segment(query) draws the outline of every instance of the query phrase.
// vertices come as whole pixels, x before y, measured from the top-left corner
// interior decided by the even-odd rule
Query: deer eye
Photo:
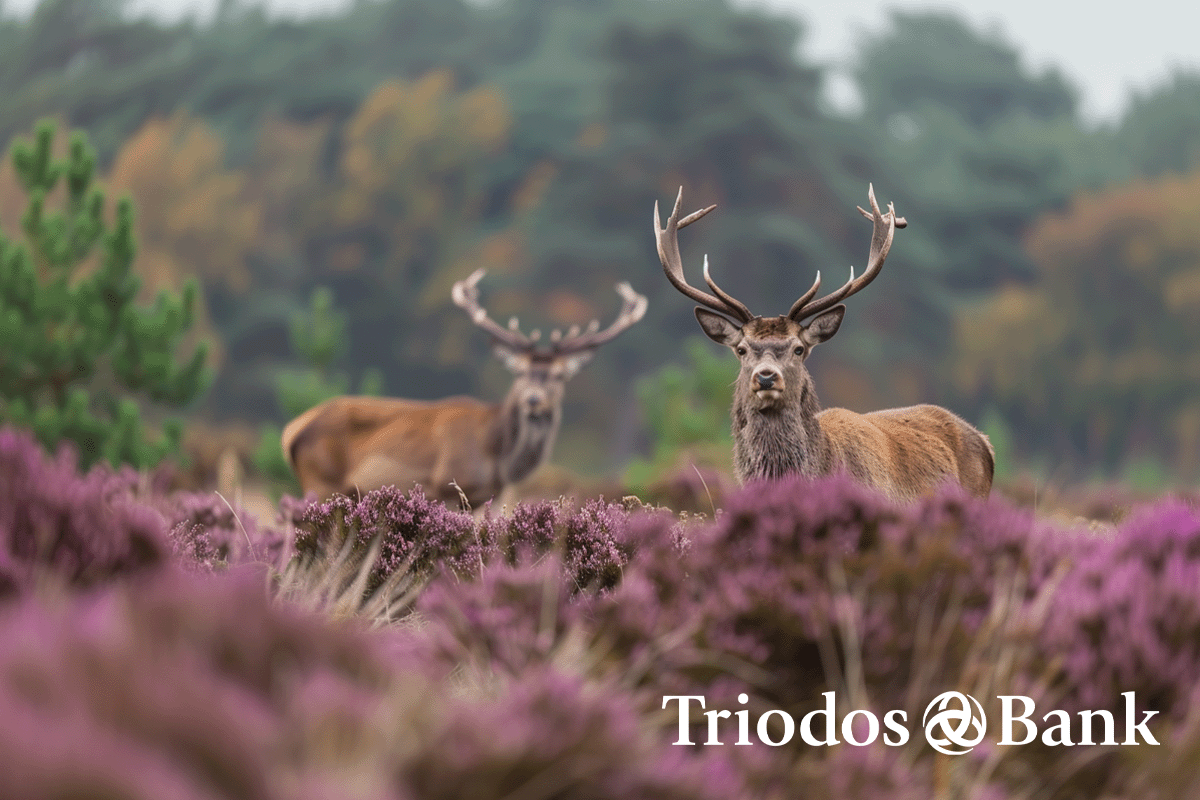
[[[743,346],[738,346],[735,351],[738,356],[742,356],[746,355],[747,349]]]
[[[804,356],[804,346],[797,346],[794,351],[794,354],[798,356]]]

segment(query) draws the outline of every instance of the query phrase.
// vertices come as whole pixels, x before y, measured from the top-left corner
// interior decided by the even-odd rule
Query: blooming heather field
[[[1200,685],[1200,509],[1169,498],[1132,509],[1115,528],[1051,523],[996,499],[981,503],[952,490],[912,507],[898,507],[843,479],[753,486],[730,496],[714,522],[626,502],[534,503],[476,518],[392,489],[321,504],[284,501],[277,519],[253,519],[213,495],[169,495],[133,472],[77,471],[69,452],[49,459],[23,434],[3,429],[0,440],[0,790],[2,798],[462,798],[953,798],[1177,798],[1200,796],[1200,717],[1191,709]],[[1023,695],[1036,702],[1035,724],[1054,708],[1073,721],[1056,731],[1057,740],[1081,741],[1080,710],[1110,709],[1123,742],[1128,691],[1159,746],[1000,745],[1001,695]],[[908,742],[810,746],[798,734],[782,746],[784,712],[796,721],[824,706],[824,692],[835,692],[837,723],[851,711],[905,712]],[[965,755],[941,755],[928,743],[921,721],[928,702],[946,690],[978,697],[991,723],[986,738]],[[693,702],[690,729],[680,730],[679,703],[663,697],[704,695],[707,709],[748,711],[750,746],[737,746],[739,718],[712,718],[723,746],[705,746],[710,722]],[[871,738],[866,712],[831,732],[841,740]]]

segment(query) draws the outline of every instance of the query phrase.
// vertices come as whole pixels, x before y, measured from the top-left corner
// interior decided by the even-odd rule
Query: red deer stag
[[[707,337],[734,350],[741,363],[731,410],[735,476],[739,482],[797,473],[813,477],[842,471],[896,499],[912,499],[929,492],[945,480],[955,480],[976,496],[988,496],[993,478],[994,452],[986,436],[950,411],[930,404],[861,414],[839,408],[821,409],[805,362],[814,347],[836,334],[847,308],[839,302],[863,289],[879,274],[892,243],[895,229],[906,227],[906,220],[896,217],[892,203],[883,215],[869,186],[870,212],[857,209],[874,224],[867,270],[837,290],[816,300],[821,274],[783,317],[753,316],[747,306],[720,288],[712,279],[705,256],[703,275],[713,295],[693,287],[685,281],[677,237],[678,230],[700,219],[717,206],[713,205],[680,219],[682,188],[664,229],[655,204],[655,230],[657,247],[666,276],[675,288],[705,308],[697,307],[694,312]]]
[[[564,386],[592,357],[594,350],[642,319],[648,302],[625,282],[615,287],[624,301],[616,321],[602,331],[595,320],[582,333],[576,325],[564,335],[554,330],[548,347],[538,347],[539,331],[527,336],[520,332],[515,317],[506,328],[493,321],[479,303],[478,283],[485,273],[482,269],[453,286],[452,297],[492,339],[494,352],[516,377],[503,402],[494,405],[469,397],[453,397],[435,401],[347,396],[333,398],[302,414],[287,425],[282,436],[283,451],[304,489],[325,497],[335,493],[362,493],[388,484],[407,489],[415,483],[452,506],[458,504],[459,492],[449,484],[455,482],[474,508],[497,496],[506,487],[524,479],[548,459],[560,423]]]

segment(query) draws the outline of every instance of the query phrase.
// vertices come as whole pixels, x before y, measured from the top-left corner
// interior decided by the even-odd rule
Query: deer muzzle
[[[549,419],[553,414],[553,403],[546,392],[538,389],[534,389],[527,392],[521,399],[524,407],[523,413],[528,419],[535,420]]]
[[[753,374],[753,383],[755,392],[773,390],[777,389],[776,384],[781,382],[781,376],[779,372],[773,369],[767,368],[761,368]]]

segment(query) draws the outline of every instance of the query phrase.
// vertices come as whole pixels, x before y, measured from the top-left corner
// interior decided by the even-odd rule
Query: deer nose
[[[772,389],[779,376],[778,373],[772,370],[760,370],[753,375],[756,386],[756,390],[767,390]]]

